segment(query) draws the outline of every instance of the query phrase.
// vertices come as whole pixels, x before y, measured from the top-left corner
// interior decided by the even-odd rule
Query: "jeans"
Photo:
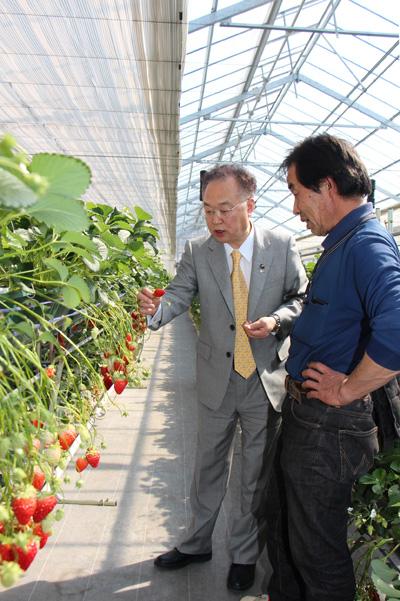
[[[306,399],[301,404],[288,395],[283,406],[283,426],[281,444],[269,492],[267,508],[269,519],[267,542],[269,556],[273,571],[268,590],[271,601],[353,601],[355,594],[355,580],[352,562],[347,543],[348,508],[351,504],[351,492],[354,481],[369,470],[378,449],[377,429],[372,417],[372,403],[369,397],[356,401],[341,409],[330,407],[315,399]]]

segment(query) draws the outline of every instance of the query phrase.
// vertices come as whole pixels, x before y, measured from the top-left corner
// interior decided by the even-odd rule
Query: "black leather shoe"
[[[254,581],[255,573],[255,564],[240,564],[232,563],[229,572],[228,576],[227,585],[228,589],[237,591],[241,591],[245,590],[249,588],[253,585]]]
[[[157,557],[154,561],[154,565],[157,567],[171,570],[176,569],[182,568],[191,563],[199,563],[209,561],[212,557],[212,553],[198,554],[189,554],[181,553],[176,547],[174,549]]]

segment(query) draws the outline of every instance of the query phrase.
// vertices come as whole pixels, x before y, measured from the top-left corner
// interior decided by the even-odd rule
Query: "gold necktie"
[[[241,326],[247,319],[248,297],[248,289],[242,272],[240,266],[241,255],[239,251],[232,251],[233,270],[231,275],[235,317],[236,330],[234,354],[234,370],[247,379],[254,372],[256,365],[253,357],[249,339]]]

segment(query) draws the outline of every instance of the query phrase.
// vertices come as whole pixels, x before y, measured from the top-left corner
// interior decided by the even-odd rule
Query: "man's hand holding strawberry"
[[[151,290],[145,287],[138,293],[138,300],[139,308],[142,314],[152,316],[156,313],[161,301],[161,297],[166,293],[163,289],[156,288],[155,290]]]

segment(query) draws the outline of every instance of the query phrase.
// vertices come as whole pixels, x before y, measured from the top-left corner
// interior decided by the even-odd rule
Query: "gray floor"
[[[97,425],[107,447],[102,453],[100,468],[83,471],[84,487],[78,491],[74,486],[77,476],[71,463],[67,470],[71,477],[71,483],[63,489],[67,499],[95,500],[108,499],[117,501],[117,507],[103,507],[79,505],[65,505],[65,518],[55,525],[54,533],[19,583],[11,589],[1,589],[1,601],[151,601],[236,601],[243,595],[230,592],[226,589],[226,577],[230,562],[226,551],[225,536],[231,501],[236,495],[238,474],[236,448],[229,490],[220,513],[214,535],[212,561],[169,573],[155,569],[152,560],[162,551],[172,548],[190,519],[188,498],[194,454],[196,415],[194,371],[196,335],[189,317],[185,314],[157,333],[152,333],[145,346],[144,361],[153,371],[145,389],[128,389],[119,398],[119,404],[129,412],[126,418],[113,406]],[[256,583],[250,592],[259,593],[266,559],[262,556],[257,567]]]

